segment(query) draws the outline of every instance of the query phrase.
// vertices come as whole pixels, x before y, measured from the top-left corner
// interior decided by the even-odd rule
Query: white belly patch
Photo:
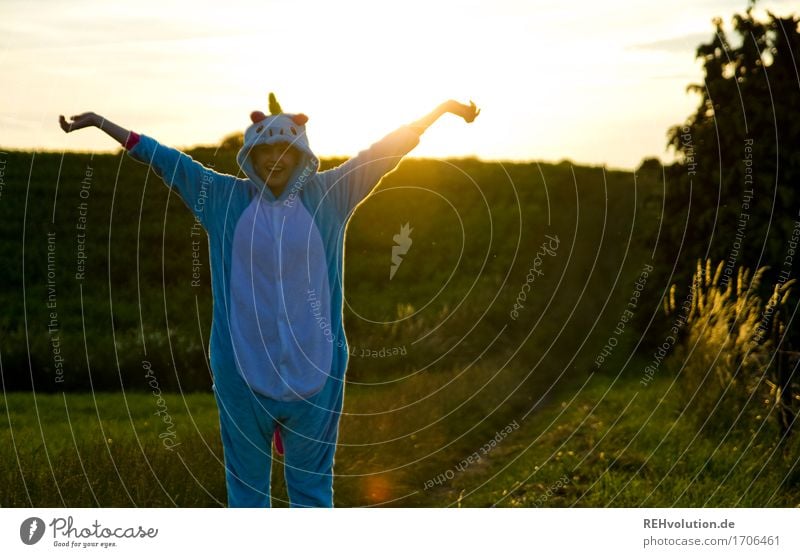
[[[231,257],[230,294],[231,306],[229,310],[232,342],[239,371],[252,389],[270,398],[287,401],[307,398],[321,390],[329,375],[333,352],[330,313],[330,296],[326,258],[322,238],[311,216],[299,200],[289,205],[281,201],[271,202],[257,197],[242,214],[236,226]]]

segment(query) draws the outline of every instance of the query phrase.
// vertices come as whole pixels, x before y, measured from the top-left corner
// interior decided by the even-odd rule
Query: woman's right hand
[[[122,145],[125,146],[132,132],[92,112],[86,112],[78,115],[71,116],[69,121],[61,114],[59,118],[59,122],[62,129],[67,133],[80,129],[90,127],[97,127],[103,131]]]
[[[99,128],[102,120],[97,114],[91,112],[87,112],[80,114],[71,116],[69,121],[61,114],[59,118],[59,122],[62,129],[67,133],[80,129],[94,126]]]

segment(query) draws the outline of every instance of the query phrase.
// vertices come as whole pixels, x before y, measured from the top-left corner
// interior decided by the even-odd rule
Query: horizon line
[[[634,172],[645,160],[654,159],[663,166],[669,166],[678,161],[666,162],[656,155],[643,155],[635,168],[616,166],[611,166],[606,162],[592,162],[576,161],[566,156],[557,160],[550,160],[530,158],[485,158],[476,154],[466,154],[464,155],[451,155],[439,157],[406,155],[402,159],[419,160],[475,160],[481,163],[519,164],[535,164],[560,165],[568,162],[572,166],[596,168],[603,168],[609,171],[615,171]],[[61,150],[45,147],[5,147],[0,144],[0,154],[21,153],[75,155],[79,154],[114,155],[124,153],[124,149],[121,145],[114,149],[86,150]],[[175,148],[183,152],[188,152],[201,149],[212,149],[221,150],[219,145],[209,144],[197,144],[195,145]],[[321,155],[314,153],[321,160],[347,160],[356,155]]]

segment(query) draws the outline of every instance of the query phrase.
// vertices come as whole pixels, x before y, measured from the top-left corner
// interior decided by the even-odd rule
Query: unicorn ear
[[[281,114],[283,111],[274,94],[275,93],[269,92],[269,106],[270,114],[273,115]]]
[[[259,111],[255,111],[251,112],[250,116],[252,123],[256,123],[260,122],[266,118],[266,116],[263,112]]]
[[[306,124],[309,118],[305,114],[301,113],[294,115],[291,118],[294,123],[301,126]]]

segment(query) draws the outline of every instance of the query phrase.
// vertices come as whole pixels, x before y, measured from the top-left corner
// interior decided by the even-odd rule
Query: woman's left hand
[[[471,123],[478,115],[481,111],[476,106],[474,102],[470,100],[470,104],[466,105],[453,100],[446,101],[446,110],[454,114],[463,118],[467,123]]]

